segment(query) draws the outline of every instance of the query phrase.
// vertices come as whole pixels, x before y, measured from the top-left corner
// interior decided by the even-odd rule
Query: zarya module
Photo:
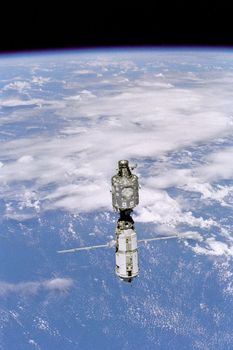
[[[125,281],[131,282],[133,278],[137,276],[139,272],[138,261],[138,256],[137,237],[134,226],[134,222],[131,216],[132,210],[139,204],[139,190],[138,177],[132,173],[127,160],[120,160],[118,163],[118,173],[112,177],[112,204],[114,209],[118,212],[120,216],[117,223],[116,234],[116,274]]]

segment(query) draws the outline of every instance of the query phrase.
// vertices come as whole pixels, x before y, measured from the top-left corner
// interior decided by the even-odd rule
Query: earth
[[[196,349],[233,349],[233,263],[233,161],[233,51],[225,49],[200,49],[196,48],[176,49],[126,49],[81,50],[0,55],[0,224],[0,349],[8,350],[49,349],[120,349],[124,350],[135,349]],[[175,234],[190,235],[195,239],[164,240],[139,245],[140,275],[130,284],[124,283],[115,276],[115,249],[101,249],[70,254],[57,254],[58,250],[106,243],[114,238],[117,215],[112,209],[110,186],[119,159],[128,159],[130,163],[138,165],[134,172],[140,179],[140,203],[134,210],[134,218],[138,239]]]

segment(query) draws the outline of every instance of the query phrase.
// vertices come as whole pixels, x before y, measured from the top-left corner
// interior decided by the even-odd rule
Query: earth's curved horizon
[[[0,274],[0,349],[20,350],[37,349],[142,349],[231,349],[233,342],[232,310],[233,302],[232,266],[233,248],[232,222],[233,196],[233,50],[200,48],[131,48],[127,48],[30,53],[0,56],[0,211],[1,215],[0,250],[1,263]],[[191,241],[183,240],[152,243],[139,247],[140,275],[131,286],[118,280],[114,272],[114,250],[103,250],[60,256],[55,251],[76,246],[102,244],[114,238],[116,215],[111,208],[110,180],[120,159],[125,159],[138,164],[136,171],[141,185],[139,206],[135,209],[134,218],[139,239],[162,234],[169,235],[174,233],[191,234],[202,239]]]

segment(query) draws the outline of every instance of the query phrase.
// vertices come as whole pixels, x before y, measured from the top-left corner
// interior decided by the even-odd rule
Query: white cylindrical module
[[[139,271],[138,260],[137,237],[136,232],[132,229],[123,230],[121,234],[117,236],[116,249],[116,274],[122,279],[127,281],[131,281],[131,280],[138,275]]]

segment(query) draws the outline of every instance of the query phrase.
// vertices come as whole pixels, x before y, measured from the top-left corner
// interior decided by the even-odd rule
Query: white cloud
[[[203,236],[202,238],[201,234],[196,231],[187,231],[183,233],[179,233],[178,236],[183,239],[193,240],[198,241],[203,241]]]
[[[64,291],[68,289],[73,285],[73,281],[72,279],[62,278],[54,278],[56,279],[47,280],[43,282],[42,283],[43,288],[50,290]]]
[[[228,256],[232,256],[233,258],[233,245],[228,243],[228,244],[224,242],[216,240],[214,237],[210,237],[205,240],[205,245],[203,246],[198,245],[198,244],[194,247],[192,248],[195,253],[200,254],[208,255],[213,256],[219,256],[223,255]]]
[[[70,96],[63,98],[66,100],[80,101],[81,100],[81,96],[79,93],[78,95]]]
[[[72,101],[76,102],[85,101],[88,99],[92,98],[96,98],[96,94],[95,96],[91,91],[87,90],[86,91],[85,89],[81,91],[80,94],[76,95],[72,95],[64,98],[64,100]]]
[[[27,106],[31,106],[35,105],[40,106],[44,101],[40,99],[30,99],[24,100],[17,98],[7,98],[5,99],[0,99],[0,107],[16,107]]]
[[[33,75],[31,82],[34,84],[41,86],[43,86],[43,85],[51,80],[52,79],[48,77],[34,76]]]
[[[52,200],[52,203],[48,202],[48,208],[52,206],[54,208],[61,208],[76,212],[88,212],[94,210],[100,210],[111,209],[110,203],[111,199],[109,190],[110,186],[106,183],[97,180],[90,183],[86,182],[80,183],[80,185],[68,185],[63,187],[59,187],[54,193],[44,198],[47,200]]]
[[[40,290],[55,291],[63,292],[68,290],[68,289],[72,287],[73,283],[73,280],[68,278],[56,278],[54,279],[46,280],[38,282],[29,282],[13,283],[9,283],[2,281],[0,281],[0,296],[7,296],[10,294],[18,294],[31,295],[39,293]]]
[[[29,82],[25,81],[16,81],[12,82],[6,85],[2,88],[3,91],[10,90],[15,90],[19,92],[20,93],[24,92],[25,90],[29,90],[31,88],[31,84]]]
[[[136,86],[156,88],[164,89],[168,89],[173,87],[175,86],[170,83],[169,83],[162,81],[157,81],[154,79],[142,79],[135,82],[134,82]]]
[[[83,65],[83,70],[90,70],[86,68],[89,67],[93,69],[99,68],[98,72],[98,74],[100,69],[103,72],[107,72],[111,69],[115,69],[117,72],[121,71],[121,73],[123,73],[121,70],[124,70],[124,73],[129,70],[130,71],[136,71],[139,69],[136,63],[132,60],[128,59],[125,57],[123,57],[124,53],[121,53],[120,56],[114,58],[111,54],[110,57],[107,53],[107,55],[101,54],[100,56],[96,57],[92,60],[91,59],[87,61],[83,64],[83,61],[77,62],[80,67],[80,64]]]
[[[232,161],[233,157],[233,147],[229,147],[217,152],[212,153],[207,159],[207,164],[203,166],[199,169],[199,175],[209,181],[215,181],[221,179],[229,179],[233,177],[233,165]]]
[[[184,211],[181,207],[177,200],[170,197],[166,191],[158,190],[148,187],[140,191],[140,205],[135,211],[137,215],[135,220],[142,222],[153,222],[159,224],[168,225],[174,227],[181,223],[189,225],[193,227],[199,227],[204,229],[208,229],[211,227],[216,225],[215,221],[211,219],[204,219],[201,217],[195,217],[191,211]]]
[[[33,157],[29,155],[25,155],[21,157],[17,160],[17,162],[22,163],[26,164],[24,163],[31,163],[29,162],[33,161]]]
[[[73,72],[74,74],[83,75],[96,74],[96,72],[92,70],[84,69],[80,70],[77,70]]]

